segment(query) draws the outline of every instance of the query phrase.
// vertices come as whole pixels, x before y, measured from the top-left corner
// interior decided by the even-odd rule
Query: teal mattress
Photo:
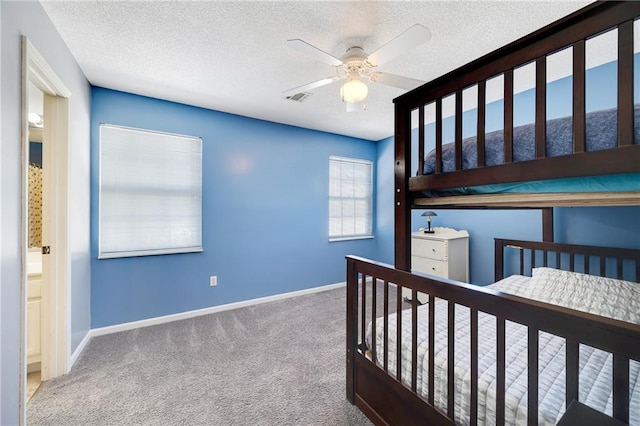
[[[611,175],[558,179],[500,184],[483,185],[467,187],[462,187],[444,191],[438,191],[438,195],[473,195],[490,194],[513,193],[563,193],[572,192],[576,193],[581,192],[617,192],[640,191],[640,173]]]

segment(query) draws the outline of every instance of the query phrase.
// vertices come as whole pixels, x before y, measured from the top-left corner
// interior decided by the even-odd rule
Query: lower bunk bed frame
[[[625,423],[629,421],[629,360],[640,361],[640,326],[530,300],[444,279],[411,273],[411,252],[412,208],[542,208],[543,243],[496,240],[496,281],[503,277],[505,246],[518,246],[524,251],[541,251],[546,259],[550,252],[565,253],[572,261],[562,269],[574,270],[574,259],[597,257],[601,259],[615,258],[616,272],[606,271],[606,276],[621,276],[625,258],[635,262],[635,281],[640,280],[640,250],[589,247],[553,243],[553,206],[640,205],[640,190],[624,193],[519,194],[489,196],[426,198],[425,191],[471,186],[635,173],[640,173],[640,140],[634,140],[638,124],[634,120],[634,41],[640,10],[640,2],[596,2],[537,31],[395,99],[394,224],[394,267],[355,257],[347,257],[347,399],[358,406],[374,423],[400,425],[453,424],[453,367],[449,365],[447,413],[434,408],[432,391],[421,397],[416,391],[416,355],[417,291],[448,301],[451,330],[453,305],[464,305],[471,309],[471,362],[472,376],[478,372],[478,341],[477,316],[480,311],[497,317],[497,388],[496,409],[497,425],[505,424],[505,320],[528,326],[528,405],[527,423],[532,426],[538,423],[538,395],[537,358],[538,332],[544,331],[566,339],[566,406],[579,397],[579,344],[588,345],[614,354],[613,416]],[[617,28],[617,130],[615,147],[596,151],[587,150],[586,135],[585,53],[587,39]],[[412,335],[411,381],[402,382],[367,355],[366,339],[367,317],[376,318],[376,292],[371,293],[371,285],[380,282],[384,284],[384,317],[388,315],[388,299],[392,284],[397,285],[397,312],[402,309],[402,287],[412,290]],[[568,47],[572,49],[573,72],[572,153],[560,156],[546,156],[546,90],[547,56]],[[515,68],[535,62],[535,159],[515,162],[514,150],[513,77]],[[498,75],[504,76],[504,163],[499,165],[487,165],[485,159],[486,81]],[[477,89],[477,168],[463,169],[462,104],[463,90],[475,85]],[[455,95],[455,171],[443,171],[443,147],[442,110],[443,98]],[[425,151],[425,107],[435,103],[435,173],[423,174]],[[477,424],[477,376],[471,384],[471,424]],[[412,138],[412,117],[416,112],[418,119],[417,141],[418,171],[416,175]],[[451,331],[448,336],[448,360],[452,360],[455,349]],[[600,260],[600,272],[603,276],[611,261]],[[588,273],[589,262],[577,269]],[[432,345],[429,345],[429,361],[433,363]],[[366,306],[367,291],[373,305]],[[399,358],[395,371],[401,371]]]
[[[463,305],[471,309],[471,405],[470,424],[477,425],[478,361],[478,312],[494,315],[497,321],[496,424],[505,425],[505,320],[525,325],[528,329],[528,401],[527,424],[538,425],[538,342],[540,330],[566,339],[566,406],[578,398],[579,374],[579,345],[584,344],[613,354],[613,416],[626,424],[629,420],[629,360],[640,362],[640,325],[628,323],[452,281],[399,270],[388,265],[350,256],[347,260],[347,330],[346,365],[347,399],[358,407],[376,424],[406,425],[453,424],[454,393],[454,305]],[[505,248],[515,248],[520,251],[519,262],[520,273],[535,266],[536,260],[542,258],[542,266],[547,266],[547,260],[558,267],[563,259],[562,269],[588,271],[590,264],[602,276],[622,277],[624,268],[636,282],[640,277],[640,250],[495,239],[496,281],[503,278]],[[368,319],[389,315],[390,292],[395,284],[397,313],[402,309],[402,287],[412,290],[412,350],[411,381],[406,384],[388,373],[388,365],[375,364],[367,350],[365,339]],[[449,301],[448,348],[447,413],[434,407],[434,345],[429,343],[428,360],[429,364],[428,395],[422,396],[416,390],[417,364],[417,291],[429,295],[429,337],[434,335],[434,318],[431,308],[436,298]],[[372,289],[379,282],[383,283],[383,312],[377,311],[377,292]],[[401,371],[401,348],[398,344],[395,371]]]

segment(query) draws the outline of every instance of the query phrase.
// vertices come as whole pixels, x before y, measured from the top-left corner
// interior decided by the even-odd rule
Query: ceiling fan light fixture
[[[350,79],[341,87],[340,91],[341,97],[344,102],[356,103],[360,102],[366,98],[368,94],[368,88],[366,84],[362,82],[358,77],[354,79]]]

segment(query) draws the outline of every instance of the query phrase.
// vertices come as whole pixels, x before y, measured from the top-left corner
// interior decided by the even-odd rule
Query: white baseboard
[[[330,290],[346,286],[346,282],[332,284],[306,289],[243,301],[216,306],[174,314],[109,326],[91,329],[72,357],[74,362],[77,357],[86,344],[85,340],[98,336],[144,327],[176,321],[244,307],[285,299],[293,297],[316,293]]]
[[[92,333],[91,335],[92,330],[89,330],[80,343],[69,359],[68,367],[67,371],[70,371],[81,354],[89,342],[92,336]]]

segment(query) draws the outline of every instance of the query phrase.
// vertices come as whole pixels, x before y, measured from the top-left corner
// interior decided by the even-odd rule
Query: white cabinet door
[[[41,344],[41,331],[40,327],[41,319],[41,300],[33,300],[27,302],[27,346],[26,350],[27,354],[27,363],[40,362]]]

